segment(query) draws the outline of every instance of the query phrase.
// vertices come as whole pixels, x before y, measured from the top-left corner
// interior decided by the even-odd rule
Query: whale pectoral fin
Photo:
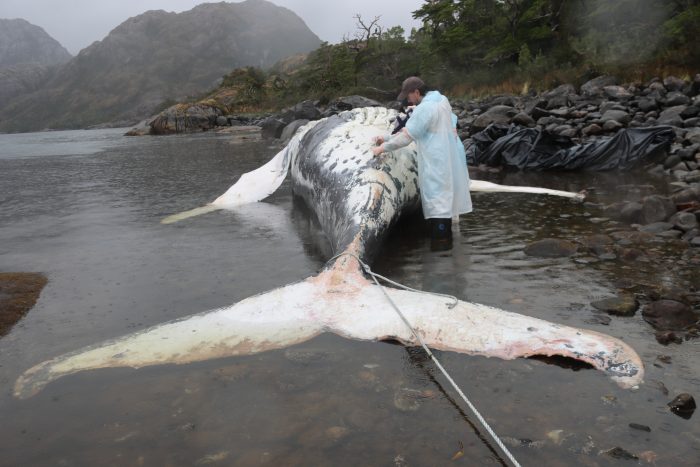
[[[61,377],[82,371],[102,368],[123,367],[137,368],[163,364],[181,364],[237,355],[247,355],[284,347],[308,340],[322,332],[324,326],[315,320],[309,318],[308,310],[314,288],[306,282],[300,282],[249,298],[229,307],[213,310],[159,325],[128,335],[81,349],[38,364],[21,375],[15,384],[14,395],[19,398],[28,398],[43,389],[49,383]]]
[[[196,208],[171,215],[164,218],[161,221],[162,224],[169,224],[177,222],[183,220],[201,215],[221,209],[222,208],[210,204]]]
[[[604,372],[623,388],[635,387],[643,381],[644,369],[640,358],[633,349],[620,340],[600,333],[565,326],[483,305],[461,301],[453,308],[448,307],[449,299],[433,295],[386,288],[385,290],[428,346],[435,349],[506,359],[534,356],[562,356],[585,362]],[[414,346],[419,343],[377,287],[371,286],[363,299],[356,300],[355,306],[371,310],[366,317],[356,314],[335,324],[330,330],[345,337],[367,340],[380,340],[389,337]]]
[[[586,198],[587,191],[583,190],[577,193],[565,191],[543,188],[538,187],[518,186],[501,185],[480,180],[472,180],[470,182],[470,191],[475,192],[495,192],[522,193],[543,194],[570,198],[576,200],[581,201]]]
[[[217,210],[231,208],[244,204],[260,201],[274,192],[283,182],[287,174],[290,162],[289,145],[277,153],[275,157],[262,166],[252,171],[242,174],[237,182],[224,193],[211,203],[207,205],[171,215],[161,220],[162,224],[169,224]]]

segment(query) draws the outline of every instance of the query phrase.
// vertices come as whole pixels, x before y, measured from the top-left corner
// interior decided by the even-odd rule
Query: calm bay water
[[[30,400],[15,400],[10,393],[18,374],[51,357],[158,323],[221,306],[315,274],[329,257],[314,221],[293,200],[288,180],[267,202],[233,212],[216,212],[168,226],[158,223],[164,216],[205,204],[224,192],[242,173],[260,166],[280,149],[255,137],[210,134],[129,138],[120,129],[0,135],[0,271],[43,271],[50,279],[36,306],[0,342],[0,465],[447,465],[497,465],[501,462],[443,379],[420,351],[383,343],[355,342],[328,334],[288,349],[242,358],[230,358],[189,365],[90,371],[59,379]],[[590,302],[615,295],[621,281],[661,284],[696,280],[693,272],[674,267],[681,252],[659,243],[655,262],[629,265],[616,261],[591,263],[526,257],[522,247],[545,236],[575,239],[607,231],[589,206],[541,196],[475,194],[475,213],[462,217],[452,251],[431,251],[429,241],[408,221],[389,238],[373,269],[411,287],[440,292],[564,324],[592,329],[624,339],[640,353],[647,371],[646,382],[636,391],[622,390],[600,372],[585,369],[576,371],[534,360],[506,361],[439,352],[442,362],[523,465],[612,465],[625,462],[600,453],[618,446],[636,455],[652,450],[659,465],[698,465],[700,461],[700,426],[696,416],[686,420],[671,413],[665,404],[682,391],[700,397],[700,346],[696,340],[664,348],[654,340],[652,328],[638,315],[601,324]],[[528,174],[490,175],[492,181],[572,190],[591,188],[592,199],[606,202],[654,189],[658,181],[619,174]],[[650,433],[629,427],[630,422],[650,427]]]

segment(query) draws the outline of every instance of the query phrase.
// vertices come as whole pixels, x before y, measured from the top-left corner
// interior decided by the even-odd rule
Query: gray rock
[[[700,128],[692,128],[687,131],[685,135],[685,139],[692,144],[700,144]]]
[[[700,127],[700,117],[695,117],[691,118],[685,119],[683,124],[685,128],[689,128]]]
[[[687,173],[682,179],[684,182],[689,183],[693,183],[700,182],[700,170],[692,170]]]
[[[694,201],[700,201],[700,186],[696,187],[692,186],[673,194],[671,198],[675,204],[681,204],[690,203]]]
[[[673,76],[667,76],[663,81],[664,86],[667,90],[671,92],[676,91],[681,91],[686,84],[684,80],[678,78]]]
[[[620,219],[625,222],[632,224],[642,222],[644,215],[643,206],[641,203],[633,202],[629,202],[624,205],[620,211]]]
[[[668,239],[678,239],[681,237],[682,233],[681,231],[673,229],[662,231],[656,234],[657,237]]]
[[[525,247],[524,251],[528,256],[547,257],[564,257],[571,256],[577,252],[577,246],[572,242],[565,240],[550,238],[546,238],[532,243]]]
[[[536,124],[535,120],[525,113],[521,112],[514,116],[511,123],[515,123],[523,126],[532,127]]]
[[[614,110],[609,110],[603,114],[601,118],[604,123],[611,120],[616,121],[622,124],[626,124],[630,122],[631,116],[626,111],[618,110],[612,109]]]
[[[639,227],[639,231],[648,233],[659,234],[663,232],[667,231],[673,228],[673,224],[666,222],[655,222]]]
[[[622,316],[633,316],[639,307],[639,303],[632,294],[623,294],[618,296],[593,302],[590,304],[595,308],[613,315]]]
[[[558,134],[570,138],[574,138],[579,135],[578,134],[578,129],[574,128],[569,127],[569,128],[561,130],[560,132],[558,129]]]
[[[685,105],[670,107],[661,112],[658,119],[658,123],[664,125],[670,125],[679,127],[683,127],[683,120],[680,114],[686,109]]]
[[[657,195],[651,195],[644,198],[642,203],[643,207],[643,218],[646,224],[648,224],[663,221],[668,218],[676,212],[675,203],[668,198]]]
[[[492,105],[504,105],[508,106],[515,107],[518,105],[518,99],[513,96],[509,95],[504,95],[506,96],[500,96],[494,97],[492,101]]]
[[[687,393],[682,393],[675,397],[672,401],[667,404],[672,412],[684,418],[689,418],[696,409],[696,404],[693,396]]]
[[[616,85],[617,81],[615,77],[603,75],[590,80],[582,85],[580,89],[581,93],[584,97],[596,96],[602,93],[602,89],[606,86]]]
[[[602,87],[605,96],[612,99],[619,100],[626,100],[634,96],[628,90],[621,86],[612,85]]]
[[[603,132],[603,128],[600,126],[596,124],[591,124],[581,129],[581,133],[586,136],[592,136],[600,134]]]
[[[696,228],[688,231],[684,233],[681,237],[682,240],[687,241],[691,241],[696,238],[700,236],[700,229]]]
[[[662,299],[657,301],[652,302],[645,306],[642,312],[643,319],[658,330],[668,330],[675,331],[682,330],[696,323],[698,316],[689,305],[675,300]]]
[[[519,113],[514,107],[498,105],[490,108],[485,112],[477,117],[472,125],[475,129],[482,129],[493,123],[510,123],[513,117]]]
[[[668,107],[678,106],[685,105],[691,105],[691,99],[687,96],[679,92],[671,92],[667,94],[665,101],[665,105]]]
[[[681,112],[680,115],[683,119],[687,119],[691,118],[696,117],[700,114],[700,106],[696,105],[689,105],[686,109]]]
[[[217,117],[222,116],[222,111],[218,108],[202,104],[193,104],[191,105],[175,105],[170,107],[159,114],[148,123],[151,128],[151,134],[162,134],[181,133],[207,130],[213,128],[216,124]]]
[[[615,459],[626,460],[639,460],[638,456],[631,453],[622,448],[618,447],[613,448],[605,451],[601,451],[600,455],[601,454],[609,456]]]
[[[308,123],[309,123],[309,119],[298,119],[300,120],[295,120],[289,124],[285,126],[279,138],[284,142],[289,141],[294,135],[299,128]]]
[[[617,131],[620,129],[624,128],[624,125],[618,121],[614,120],[607,120],[602,127],[604,131],[607,131],[612,132]]]
[[[669,220],[676,228],[681,230],[685,232],[698,228],[699,223],[697,218],[695,214],[691,212],[678,212],[672,216]]]
[[[335,108],[341,111],[350,110],[354,108],[369,107],[380,107],[383,105],[376,101],[362,96],[356,95],[341,97],[330,103],[329,107]]]
[[[229,121],[226,117],[222,116],[218,116],[216,119],[216,125],[219,126],[229,126]]]
[[[280,138],[284,129],[287,124],[283,121],[279,119],[272,117],[268,117],[263,121],[261,125],[262,131],[261,133],[263,138]]]
[[[687,161],[691,161],[695,160],[695,155],[700,149],[700,143],[697,143],[690,146],[679,149],[676,154],[681,159]],[[686,139],[691,132],[690,131],[686,133]]]
[[[573,97],[576,93],[575,87],[570,84],[563,84],[552,90],[543,94],[542,96],[547,102],[546,109],[552,109],[568,106],[574,100]]]
[[[678,164],[682,162],[682,158],[681,156],[677,154],[672,154],[674,155],[669,155],[664,162],[663,165],[665,169],[670,169],[677,166]]]
[[[646,98],[638,100],[637,102],[637,106],[641,111],[646,113],[647,112],[653,111],[658,109],[658,105],[655,99]]]
[[[629,423],[629,427],[633,429],[634,429],[647,432],[651,432],[651,428],[648,426],[640,424],[634,423]]]
[[[316,107],[312,101],[307,100],[297,104],[292,108],[294,115],[294,120],[315,120],[321,118],[321,113]]]

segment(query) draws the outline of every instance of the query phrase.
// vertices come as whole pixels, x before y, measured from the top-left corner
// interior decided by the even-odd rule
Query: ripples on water
[[[292,200],[288,181],[264,204],[234,212],[217,212],[174,225],[159,225],[161,217],[204,204],[225,191],[241,173],[258,167],[280,148],[256,140],[211,134],[150,138],[125,138],[121,129],[0,136],[0,271],[44,271],[50,280],[35,308],[0,341],[0,417],[0,465],[446,465],[498,465],[498,461],[469,414],[465,415],[441,377],[419,351],[382,343],[354,342],[329,334],[285,350],[189,365],[89,371],[61,379],[33,398],[22,402],[11,398],[11,386],[22,371],[53,356],[154,324],[228,304],[316,273],[330,255],[312,217]],[[654,450],[660,465],[696,465],[700,455],[700,432],[696,419],[685,420],[670,413],[665,404],[681,391],[700,396],[696,341],[662,348],[640,316],[613,319],[608,327],[596,323],[591,301],[614,295],[619,280],[675,281],[674,252],[659,246],[660,257],[649,264],[624,265],[616,261],[583,264],[567,259],[540,259],[524,256],[523,246],[545,237],[577,239],[606,230],[607,226],[590,221],[600,213],[567,200],[528,195],[475,194],[475,213],[463,217],[451,251],[432,251],[417,218],[408,219],[397,227],[374,266],[376,271],[409,285],[554,321],[601,331],[626,340],[640,353],[647,369],[647,382],[637,391],[621,390],[599,371],[571,370],[533,360],[506,361],[438,352],[447,368],[524,465],[612,465],[620,461],[598,453],[618,446],[636,454]],[[510,174],[489,176],[490,181],[572,190],[590,187],[593,199],[606,201],[657,191],[656,181],[625,174]],[[630,422],[650,426],[650,433],[629,428]],[[656,359],[662,354],[671,356],[671,364]]]

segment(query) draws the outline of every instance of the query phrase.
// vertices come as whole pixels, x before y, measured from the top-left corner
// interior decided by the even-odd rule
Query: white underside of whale
[[[236,304],[160,325],[49,360],[25,372],[16,383],[14,393],[19,398],[29,397],[57,378],[81,371],[114,367],[139,368],[152,365],[181,364],[231,356],[248,355],[297,344],[325,332],[331,332],[350,339],[373,340],[394,339],[408,345],[418,345],[410,331],[399,318],[380,290],[361,275],[353,258],[339,260],[338,267],[303,281],[248,298]],[[388,293],[430,348],[507,359],[537,355],[560,355],[584,361],[606,372],[622,387],[634,387],[642,381],[643,373],[641,361],[631,348],[617,339],[598,333],[565,326],[483,305],[461,301],[452,309],[450,300],[443,297],[387,288]],[[611,369],[610,362],[620,366]]]

